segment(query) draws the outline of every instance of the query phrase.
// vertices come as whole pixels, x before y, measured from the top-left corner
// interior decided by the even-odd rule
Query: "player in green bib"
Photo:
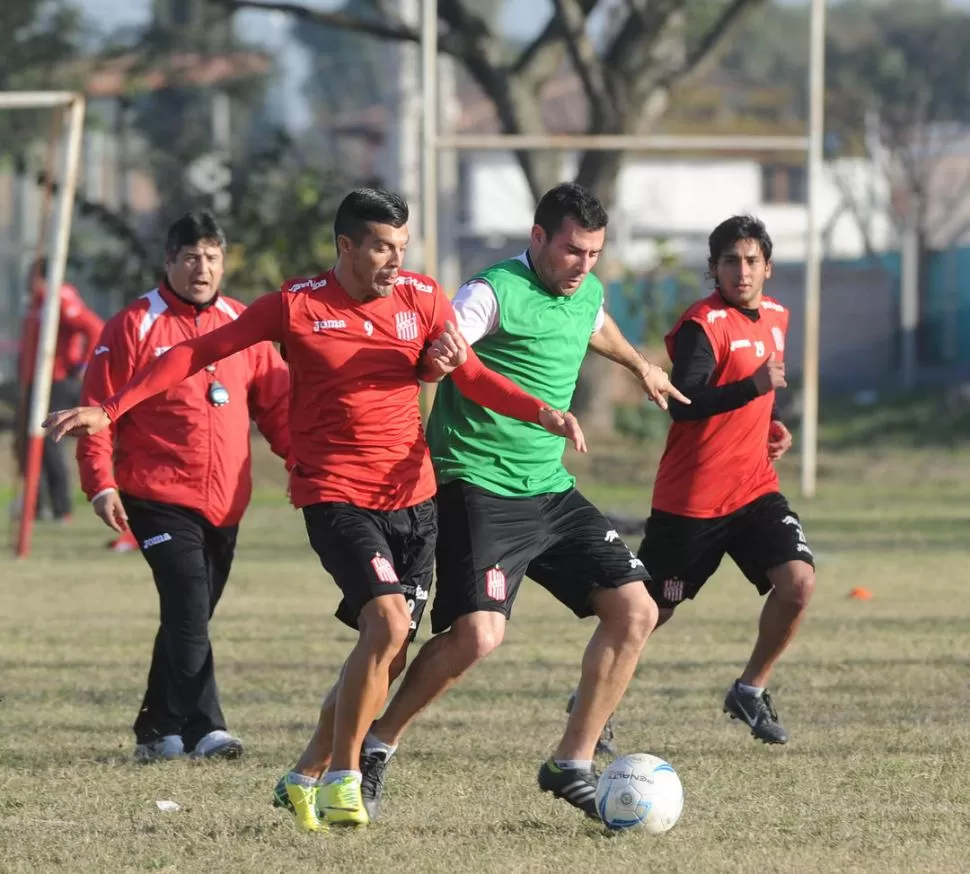
[[[436,635],[421,648],[392,701],[366,738],[364,782],[375,808],[380,799],[385,767],[407,725],[416,715],[501,642],[520,583],[526,574],[580,617],[595,615],[600,620],[583,657],[581,679],[563,737],[538,773],[539,786],[596,818],[593,752],[607,720],[622,697],[659,613],[644,585],[648,573],[600,511],[580,494],[562,462],[564,441],[533,426],[496,415],[462,397],[448,377],[439,385],[426,432],[438,480],[437,582],[432,610],[432,630]],[[538,205],[527,252],[489,268],[463,285],[453,301],[462,336],[487,366],[558,408],[569,409],[582,361],[589,349],[626,366],[640,378],[647,395],[665,409],[667,395],[688,402],[670,383],[665,371],[648,363],[627,341],[604,309],[604,287],[591,272],[605,243],[607,213],[596,198],[578,185],[563,184],[546,193]]]

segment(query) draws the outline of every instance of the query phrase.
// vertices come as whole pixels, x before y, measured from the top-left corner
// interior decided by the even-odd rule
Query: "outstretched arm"
[[[242,350],[260,341],[281,339],[283,322],[281,293],[272,293],[262,298],[242,312],[236,320],[202,336],[190,339],[173,347],[130,381],[99,407],[82,407],[51,413],[43,424],[47,433],[57,442],[65,436],[86,436],[95,434],[139,403],[172,387],[210,364]]]
[[[592,333],[588,347],[598,354],[625,367],[637,377],[649,399],[662,409],[668,409],[668,396],[685,405],[692,402],[674,386],[663,369],[648,362],[632,344],[624,337],[617,324],[608,313],[603,312],[601,325]]]

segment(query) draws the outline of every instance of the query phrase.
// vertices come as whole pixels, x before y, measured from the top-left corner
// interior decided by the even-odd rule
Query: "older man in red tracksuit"
[[[74,285],[62,284],[59,293],[60,310],[50,395],[50,409],[74,405],[79,399],[80,378],[104,324],[100,317],[87,307]],[[42,518],[50,516],[56,521],[69,522],[73,503],[69,470],[64,448],[45,438],[42,461],[42,481],[37,504],[37,515]],[[33,388],[38,339],[46,286],[47,261],[42,257],[33,264],[30,279],[30,302],[22,324],[19,369],[21,383],[25,388],[28,401]],[[27,418],[25,414],[18,430],[18,457],[22,471],[25,463],[26,432]]]
[[[235,758],[242,753],[242,743],[228,732],[218,697],[208,625],[229,576],[239,524],[251,496],[250,418],[254,420],[276,454],[285,459],[289,453],[288,409],[289,371],[272,344],[265,341],[217,363],[148,400],[109,429],[79,441],[77,453],[83,487],[97,514],[119,534],[129,527],[152,571],[160,602],[160,620],[144,699],[134,725],[136,760],[173,759],[187,752],[197,758]],[[246,307],[219,294],[226,237],[210,214],[188,213],[171,226],[166,245],[166,275],[163,282],[109,320],[97,344],[83,384],[83,403],[101,403],[172,346],[234,321]]]

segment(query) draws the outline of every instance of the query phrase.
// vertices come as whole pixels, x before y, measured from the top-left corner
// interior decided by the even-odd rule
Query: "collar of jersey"
[[[753,321],[757,321],[760,320],[760,308],[754,308],[750,309],[740,307],[735,305],[726,299],[721,293],[719,288],[715,288],[715,292],[726,307],[736,310],[746,317]]]
[[[164,277],[160,282],[158,288],[160,294],[172,311],[181,316],[194,316],[213,306],[220,297],[220,292],[216,293],[210,300],[203,304],[195,304],[179,296],[170,286]]]

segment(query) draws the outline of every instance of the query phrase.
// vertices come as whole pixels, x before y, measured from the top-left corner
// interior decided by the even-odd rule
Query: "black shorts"
[[[646,581],[647,574],[641,561],[632,553],[601,512],[575,490],[522,498],[501,497],[464,481],[458,480],[440,486],[437,498],[440,530],[436,552],[437,584],[432,612],[432,630],[435,634],[447,629],[461,616],[480,611],[502,612],[508,619],[521,581],[527,574],[581,618],[593,614],[589,596],[596,588],[616,588],[632,581]]]
[[[764,595],[772,589],[766,571],[791,561],[800,560],[814,566],[813,554],[805,538],[800,520],[783,495],[776,492],[762,496],[723,518],[692,518],[654,510],[646,522],[644,538],[637,553],[653,578],[647,589],[661,609],[673,609],[681,600],[694,598],[705,583],[715,572],[725,554],[731,557],[748,580]]]
[[[410,640],[414,638],[427,602],[433,579],[435,541],[437,534],[437,516],[434,502],[429,500],[408,508],[388,511],[369,510],[346,503],[320,503],[303,508],[308,537],[323,566],[334,579],[344,596],[335,613],[338,619],[356,630],[360,612],[370,600],[381,595],[402,594],[407,600],[411,615]]]

